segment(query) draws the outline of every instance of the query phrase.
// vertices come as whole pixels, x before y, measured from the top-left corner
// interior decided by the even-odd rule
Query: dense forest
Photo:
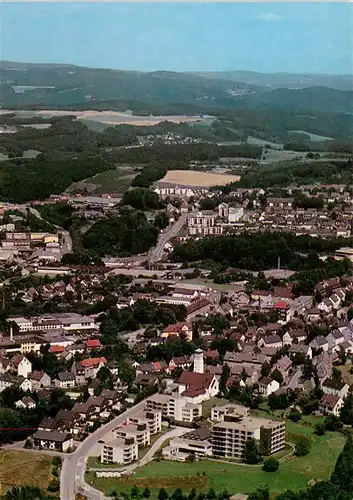
[[[327,240],[303,235],[299,236],[289,233],[278,233],[266,232],[264,233],[251,234],[245,233],[238,236],[224,236],[204,238],[199,240],[190,240],[185,243],[175,246],[172,255],[172,260],[185,262],[212,261],[231,267],[254,270],[268,269],[277,267],[278,257],[281,257],[281,267],[295,269],[311,268],[310,262],[312,258],[316,260],[314,253],[331,253],[342,246],[350,243],[348,239],[340,238]],[[310,255],[305,257],[306,252]]]
[[[225,192],[230,192],[236,187],[245,187],[249,188],[260,187],[264,189],[276,186],[281,187],[291,185],[303,185],[316,183],[319,184],[353,184],[353,164],[351,159],[334,160],[326,159],[322,161],[317,161],[295,162],[295,161],[275,163],[261,166],[261,169],[255,167],[251,169],[243,175],[238,183],[219,189]]]
[[[122,210],[120,216],[114,217],[96,222],[83,236],[83,244],[85,249],[90,250],[101,256],[107,255],[118,256],[127,256],[147,252],[150,248],[156,244],[158,233],[158,228],[154,225],[148,222],[143,212],[127,210]]]

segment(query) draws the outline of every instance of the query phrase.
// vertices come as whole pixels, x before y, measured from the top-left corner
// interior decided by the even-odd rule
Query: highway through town
[[[148,256],[148,260],[151,262],[157,261],[161,259],[163,255],[165,246],[168,241],[174,237],[177,236],[180,231],[185,224],[187,219],[187,214],[181,214],[178,220],[172,225],[166,228],[164,232],[160,233],[158,238],[156,247],[152,248]]]

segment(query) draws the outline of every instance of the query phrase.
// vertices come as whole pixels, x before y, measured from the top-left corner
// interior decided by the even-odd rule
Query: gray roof
[[[64,433],[57,431],[52,431],[38,430],[33,436],[34,439],[45,440],[59,442],[64,442],[70,439],[71,439],[71,435],[66,433]]]

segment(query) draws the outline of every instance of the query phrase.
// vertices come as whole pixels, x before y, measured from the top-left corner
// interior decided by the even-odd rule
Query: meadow
[[[22,486],[26,485],[37,486],[42,489],[46,489],[50,480],[52,456],[50,455],[40,454],[28,451],[0,450],[0,497],[9,489],[15,486]]]

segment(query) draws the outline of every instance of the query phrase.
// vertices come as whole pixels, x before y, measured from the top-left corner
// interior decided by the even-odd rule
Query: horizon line
[[[0,64],[10,63],[15,64],[20,64],[24,65],[28,64],[35,65],[69,66],[73,67],[112,71],[120,71],[138,73],[156,73],[160,72],[184,74],[216,73],[225,73],[238,72],[255,73],[265,75],[308,75],[334,77],[353,77],[353,73],[335,73],[315,72],[301,71],[297,72],[279,71],[272,72],[268,71],[262,71],[243,69],[228,69],[220,70],[216,69],[188,70],[158,69],[143,70],[137,69],[128,69],[119,67],[106,67],[82,65],[77,63],[45,62],[17,61],[2,59],[0,59]],[[83,1],[92,1],[90,0],[80,0]],[[70,0],[63,0],[68,1]]]

